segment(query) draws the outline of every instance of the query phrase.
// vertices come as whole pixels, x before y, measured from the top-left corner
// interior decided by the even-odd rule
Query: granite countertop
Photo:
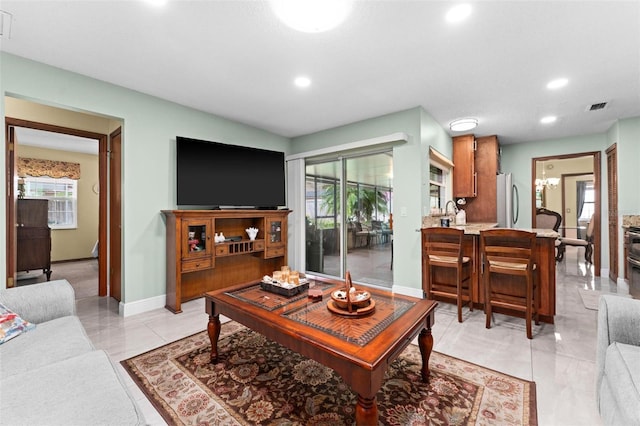
[[[466,235],[479,235],[480,231],[488,229],[497,228],[498,223],[468,223],[465,225],[456,225],[454,224],[450,227],[464,230]],[[550,238],[557,238],[561,235],[552,229],[532,228],[517,228],[515,229],[531,232],[535,232],[537,235],[537,237]],[[430,226],[422,226],[425,228]]]
[[[640,226],[640,215],[624,215],[622,216],[623,228],[633,227],[637,227]]]

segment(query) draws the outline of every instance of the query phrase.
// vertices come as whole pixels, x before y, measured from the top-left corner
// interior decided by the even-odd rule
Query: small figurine
[[[189,251],[197,251],[198,249],[199,240],[195,238],[195,232],[188,232],[188,237]]]

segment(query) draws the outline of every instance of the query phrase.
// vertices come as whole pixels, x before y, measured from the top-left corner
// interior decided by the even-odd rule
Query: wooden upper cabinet
[[[475,167],[476,179],[476,197],[468,200],[464,208],[466,213],[467,221],[472,222],[497,222],[497,178],[496,176],[499,171],[499,145],[497,136],[493,135],[494,136],[476,137]]]
[[[454,165],[453,176],[453,198],[474,197],[477,195],[477,177],[475,167],[475,151],[476,145],[474,135],[464,135],[453,138],[453,161]]]

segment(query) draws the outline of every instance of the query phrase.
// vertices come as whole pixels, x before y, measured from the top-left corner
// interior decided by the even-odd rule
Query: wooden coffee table
[[[358,395],[355,414],[357,425],[378,425],[376,394],[381,387],[388,366],[417,335],[423,363],[421,371],[423,380],[428,382],[429,376],[428,362],[433,346],[431,328],[434,323],[436,302],[368,288],[376,303],[374,312],[366,316],[352,317],[332,313],[327,307],[331,291],[344,286],[343,282],[316,277],[309,277],[311,287],[323,289],[323,301],[313,302],[305,291],[298,295],[287,297],[262,290],[260,283],[245,284],[205,293],[206,312],[209,316],[208,331],[211,342],[211,361],[219,359],[217,345],[221,327],[219,318],[221,314],[238,322],[274,341],[290,349],[333,369]]]

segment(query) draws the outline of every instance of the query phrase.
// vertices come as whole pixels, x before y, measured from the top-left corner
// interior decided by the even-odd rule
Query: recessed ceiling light
[[[351,9],[352,5],[352,0],[271,0],[270,3],[272,9],[278,18],[288,26],[302,32],[315,33],[327,31],[334,28],[340,24],[345,20]]]
[[[478,126],[478,120],[474,118],[461,118],[463,119],[458,119],[451,122],[449,126],[451,130],[456,132],[463,131],[468,131]]]
[[[295,85],[300,88],[305,88],[310,86],[311,82],[310,78],[304,76],[300,76],[295,79],[294,82]]]
[[[557,119],[557,117],[555,116],[547,116],[545,117],[544,117],[539,121],[543,124],[549,124],[554,123]]]
[[[465,19],[470,15],[471,11],[471,6],[465,3],[464,4],[460,4],[453,7],[447,12],[446,17],[446,21],[453,23],[459,22]]]
[[[568,84],[568,79],[566,78],[559,78],[549,82],[547,85],[547,88],[552,90],[564,87]]]

